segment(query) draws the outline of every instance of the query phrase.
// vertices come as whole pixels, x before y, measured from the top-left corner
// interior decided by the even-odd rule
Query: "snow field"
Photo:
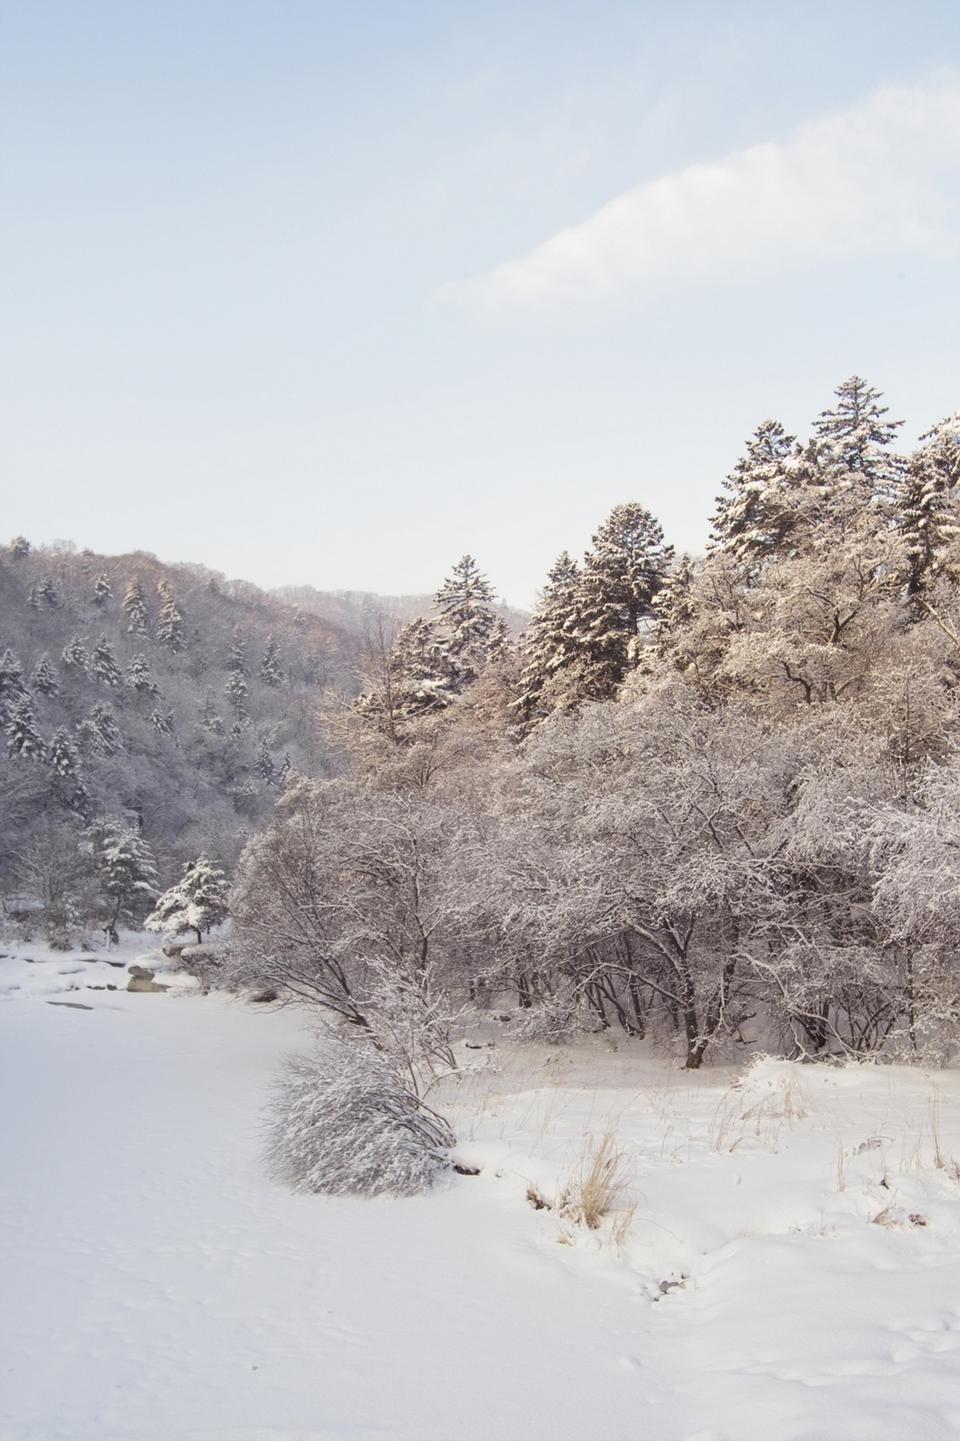
[[[312,1043],[309,1017],[214,996],[80,990],[95,965],[29,948],[0,960],[0,1157],[0,1439],[7,1441],[545,1441],[599,1437],[620,1441],[938,1441],[960,1430],[959,1075],[888,1067],[802,1067],[772,1060],[689,1075],[629,1044],[464,1052],[474,1068],[430,1097],[454,1119],[461,1159],[483,1168],[421,1198],[362,1200],[291,1195],[268,1180],[261,1161],[263,1101],[281,1056]],[[619,1154],[620,1214],[592,1230],[558,1214],[594,1143],[609,1133]],[[121,960],[151,965],[130,939]],[[87,1013],[47,1003],[60,998],[93,1006]],[[535,1210],[526,1197],[532,1186],[552,1208]]]
[[[680,1380],[691,1429],[658,1420],[655,1434],[695,1441],[750,1441],[755,1438],[935,1438],[955,1435],[960,1424],[960,1123],[957,1074],[878,1066],[803,1066],[759,1057],[742,1073],[724,1067],[692,1077],[632,1053],[626,1045],[615,1058],[583,1046],[542,1055],[551,1086],[516,1094],[504,1078],[475,1076],[460,1083],[462,1102],[481,1111],[459,1150],[517,1202],[530,1184],[553,1208],[533,1212],[543,1248],[555,1248],[578,1276],[593,1271],[625,1287],[629,1275],[651,1308],[644,1322],[645,1339]],[[575,1188],[584,1160],[604,1135],[612,1137],[620,1158],[618,1211],[596,1231],[571,1225],[559,1214],[564,1192]]]

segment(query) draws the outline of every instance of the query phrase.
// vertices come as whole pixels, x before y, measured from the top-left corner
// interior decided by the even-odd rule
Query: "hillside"
[[[0,803],[5,817],[0,840],[0,873],[7,893],[16,884],[19,866],[35,835],[52,827],[78,830],[95,815],[104,813],[134,820],[154,849],[162,879],[203,848],[230,864],[245,837],[271,811],[281,771],[287,766],[314,772],[322,763],[312,718],[323,687],[351,688],[357,640],[346,627],[199,566],[166,565],[144,552],[109,557],[61,546],[33,550],[18,542],[0,550],[0,699],[8,724],[19,705],[34,734],[12,753],[9,732],[0,759]]]

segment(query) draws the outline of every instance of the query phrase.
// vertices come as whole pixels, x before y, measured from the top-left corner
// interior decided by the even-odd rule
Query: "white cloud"
[[[958,231],[957,199],[960,194],[960,80],[953,77],[927,88],[884,88],[852,108],[802,126],[786,139],[751,146],[718,162],[688,167],[623,192],[583,222],[558,233],[523,256],[506,261],[484,276],[447,286],[443,297],[494,306],[549,304],[584,297],[604,297],[657,282],[739,276],[786,265],[897,251],[952,252]]]

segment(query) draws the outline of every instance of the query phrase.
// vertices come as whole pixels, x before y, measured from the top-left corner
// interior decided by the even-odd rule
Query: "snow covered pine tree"
[[[181,880],[162,894],[144,924],[146,929],[174,936],[192,929],[196,934],[198,944],[202,942],[204,932],[223,922],[228,914],[227,896],[228,886],[223,870],[214,864],[206,854],[202,852],[194,861],[186,864]]]

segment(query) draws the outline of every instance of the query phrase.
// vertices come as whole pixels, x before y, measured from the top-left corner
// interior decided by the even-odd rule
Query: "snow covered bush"
[[[268,1158],[274,1175],[298,1191],[329,1194],[408,1195],[426,1190],[450,1163],[449,1152],[455,1140],[451,1127],[405,1087],[392,1063],[366,1043],[328,1040],[313,1055],[289,1057],[274,1091],[271,1108]]]
[[[68,950],[80,942],[84,933],[84,920],[94,912],[96,904],[96,885],[92,857],[81,847],[77,825],[66,822],[51,822],[38,830],[29,848],[22,857],[15,876],[25,895],[37,908],[28,918],[45,932],[47,943],[55,950]],[[29,925],[23,939],[33,939],[33,926]]]
[[[198,981],[200,993],[207,994],[212,988],[239,989],[227,961],[226,950],[220,945],[206,942],[201,944],[188,944],[177,954],[175,949],[170,957],[170,967],[191,976]],[[252,993],[251,998],[260,999],[265,996],[275,999],[277,993],[261,988]]]

